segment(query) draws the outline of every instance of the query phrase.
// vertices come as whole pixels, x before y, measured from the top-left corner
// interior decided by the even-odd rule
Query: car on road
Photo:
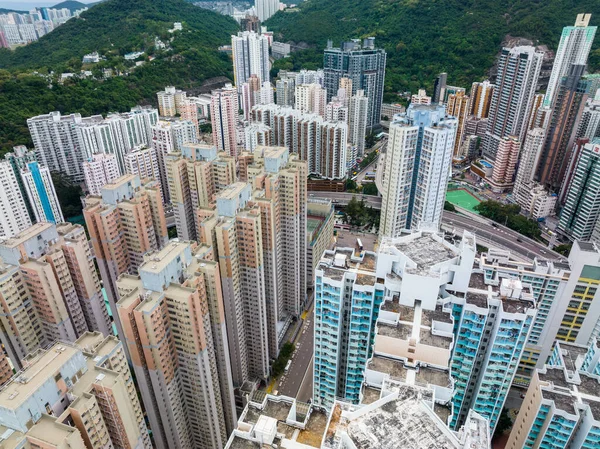
[[[499,226],[494,222],[492,222],[491,225],[496,228]]]
[[[517,238],[516,241],[518,242],[522,242],[522,239],[521,238]]]

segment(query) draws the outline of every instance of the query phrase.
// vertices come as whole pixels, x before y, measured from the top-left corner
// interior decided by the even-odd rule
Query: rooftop
[[[573,396],[569,394],[561,393],[554,391],[546,390],[542,388],[542,395],[544,399],[550,400],[554,402],[556,407],[557,408],[566,412],[573,415],[577,414],[575,406],[575,400]]]
[[[555,386],[570,389],[572,384],[567,381],[564,371],[562,367],[556,367],[546,366],[546,372],[538,371],[538,375],[541,381],[548,382]]]
[[[407,376],[408,369],[404,365],[402,361],[395,360],[379,356],[375,354],[372,359],[368,362],[366,367],[367,369],[387,374],[395,380],[405,381]],[[377,399],[379,399],[379,392],[377,395]]]
[[[453,337],[449,337],[436,335],[432,334],[431,329],[420,328],[420,343],[438,348],[450,349],[450,347],[453,341]]]
[[[452,317],[450,312],[444,312],[441,305],[437,305],[435,310],[422,310],[422,317],[421,324],[427,326],[431,326],[433,321],[441,322],[446,323],[453,323]]]
[[[578,387],[578,391],[584,394],[594,397],[600,397],[600,384],[599,380],[591,376],[584,373],[580,373],[581,384]]]
[[[35,237],[42,232],[55,226],[53,223],[45,222],[41,222],[33,225],[24,230],[10,238],[1,242],[1,245],[8,248],[14,248]]]
[[[596,421],[600,421],[600,399],[596,400],[594,400],[585,398],[581,401],[585,404],[589,405],[590,408],[593,416]]]
[[[176,241],[172,240],[161,249],[157,251],[151,252],[144,256],[144,261],[137,270],[149,273],[161,273],[166,267],[170,263],[176,258],[181,256],[186,248],[190,247],[190,243],[183,241]]]
[[[54,417],[47,415],[42,415],[41,419],[27,432],[27,436],[35,438],[50,445],[60,445],[65,444],[66,441],[73,433],[78,432],[76,428],[68,426],[64,424],[58,423]],[[66,447],[71,447],[68,443]]]
[[[423,236],[405,241],[395,242],[395,247],[413,261],[420,270],[426,269],[432,266],[455,258],[457,255],[442,243],[434,238],[431,234],[421,234]]]
[[[461,447],[457,437],[445,427],[444,423],[438,419],[424,401],[430,400],[426,390],[408,385],[398,384],[394,393],[389,397],[382,399],[382,405],[362,414],[360,410],[350,410],[342,413],[340,405],[336,404],[339,411],[333,410],[327,441],[328,447],[335,447],[335,441],[340,432],[345,432],[358,449],[395,448],[426,449],[456,449]]]
[[[451,385],[449,372],[429,367],[424,366],[420,366],[416,374],[416,382],[421,385],[434,385],[446,388]]]
[[[13,411],[19,407],[49,379],[54,377],[65,363],[80,353],[79,349],[64,343],[60,343],[45,351],[40,350],[31,358],[27,362],[30,364],[20,372],[16,374],[13,378],[0,392],[0,406]]]
[[[559,346],[563,360],[568,371],[578,371],[577,360],[579,356],[584,357],[587,353],[588,348],[584,346],[573,344],[566,343],[562,342],[556,342]]]

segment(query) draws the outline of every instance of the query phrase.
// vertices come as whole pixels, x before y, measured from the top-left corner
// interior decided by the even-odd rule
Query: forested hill
[[[556,49],[563,26],[574,24],[577,13],[592,13],[592,25],[600,25],[600,1],[596,0],[332,0],[305,0],[295,11],[281,11],[265,23],[278,40],[310,43],[320,51],[331,38],[337,46],[342,39],[376,36],[376,43],[388,50],[388,70],[386,74],[386,92],[392,92],[416,89],[423,86],[430,86],[438,72],[448,71],[448,82],[453,85],[466,86],[471,82],[485,77],[506,34],[533,39]],[[590,59],[590,70],[600,70],[600,36],[599,32]],[[296,60],[308,59],[305,54],[277,64],[293,65]],[[312,51],[312,58],[318,61],[319,51]]]
[[[19,144],[32,145],[26,123],[27,118],[57,110],[63,113],[79,113],[87,115],[126,111],[137,104],[156,104],[156,92],[168,85],[186,89],[198,87],[209,78],[224,76],[232,78],[232,64],[229,56],[218,51],[218,46],[231,43],[230,36],[239,29],[233,19],[202,9],[182,0],[107,0],[82,13],[81,18],[71,20],[37,41],[14,51],[0,50],[0,154]],[[104,59],[96,64],[82,64],[82,56],[97,50]],[[145,51],[138,61],[144,64],[137,68],[136,62],[124,60],[123,55],[133,51]],[[84,71],[92,72],[92,76],[59,80],[60,74],[66,72],[80,75]],[[183,31],[170,32],[174,22],[183,22]],[[105,79],[103,69],[111,69],[113,76]],[[163,49],[157,48],[155,37],[168,47]]]
[[[88,4],[85,4],[78,1],[68,0],[67,0],[52,6],[52,8],[57,9],[67,8],[68,9],[72,12],[79,10],[86,7],[90,7],[92,5]]]
[[[29,68],[52,67],[65,63],[73,58],[80,58],[85,54],[95,51],[105,54],[122,54],[149,46],[157,36],[169,39],[168,29],[172,28],[174,22],[183,22],[186,26],[187,38],[194,47],[213,50],[230,40],[230,34],[237,29],[235,22],[229,18],[210,11],[199,8],[182,0],[107,0],[82,13],[79,19],[70,20],[36,42],[12,51],[0,50],[0,68]]]

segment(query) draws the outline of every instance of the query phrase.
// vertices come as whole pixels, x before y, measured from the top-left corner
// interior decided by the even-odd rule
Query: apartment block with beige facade
[[[73,341],[89,329],[100,331],[106,335],[111,334],[109,317],[102,296],[100,284],[95,269],[91,253],[83,227],[66,223],[55,225],[51,223],[39,223],[0,244],[0,256],[4,262],[18,268],[41,330],[38,340],[39,344],[46,345],[58,340]],[[10,327],[24,327],[17,334],[28,333],[34,317],[22,321],[17,319]],[[7,350],[16,366],[21,366],[16,357],[23,358],[26,353],[12,349]],[[26,299],[23,295],[19,301],[23,303]],[[29,347],[28,352],[37,348]]]
[[[41,346],[44,342],[38,317],[35,312],[34,305],[26,288],[23,276],[18,266],[1,263],[0,268],[0,304],[4,312],[0,315],[0,338],[5,351],[13,364],[18,370],[21,366],[21,360]]]
[[[152,447],[121,344],[114,336],[105,338],[99,333],[86,333],[75,343],[58,342],[46,350],[40,349],[24,360],[24,367],[0,391],[0,429],[4,438],[3,447],[12,448],[65,448],[76,449],[117,448],[148,449]]]
[[[148,254],[139,269],[139,276],[123,274],[117,282],[120,298],[117,309],[123,324],[124,333],[154,438],[155,446],[159,448],[222,448],[227,438],[226,429],[232,429],[236,418],[234,406],[231,373],[227,371],[227,340],[223,325],[223,309],[218,267],[214,261],[199,259],[198,255],[210,257],[211,252],[205,246],[195,253],[190,242],[172,241],[161,250]],[[213,339],[213,329],[218,332]]]
[[[167,177],[175,217],[178,236],[185,240],[193,240],[197,238],[196,231],[197,224],[196,209],[208,207],[215,202],[217,193],[236,181],[236,159],[224,153],[218,153],[216,147],[203,144],[189,144],[183,145],[181,152],[171,154],[166,157]]]
[[[167,240],[166,218],[160,190],[157,181],[141,181],[139,177],[134,175],[125,175],[114,182],[103,187],[101,196],[88,196],[85,201],[84,216],[100,272],[112,311],[116,311],[116,303],[119,297],[116,286],[117,278],[124,273],[137,273],[137,267],[143,262],[145,253],[161,248]],[[118,334],[123,335],[119,320],[115,318]]]

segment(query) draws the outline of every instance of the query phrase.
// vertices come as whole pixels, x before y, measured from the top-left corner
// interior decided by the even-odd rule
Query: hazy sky
[[[51,6],[55,5],[61,2],[63,0],[37,0],[39,1],[31,0],[0,0],[0,8],[5,8],[18,10],[22,10],[26,11],[36,7]],[[77,0],[83,3],[92,3],[98,0]]]

